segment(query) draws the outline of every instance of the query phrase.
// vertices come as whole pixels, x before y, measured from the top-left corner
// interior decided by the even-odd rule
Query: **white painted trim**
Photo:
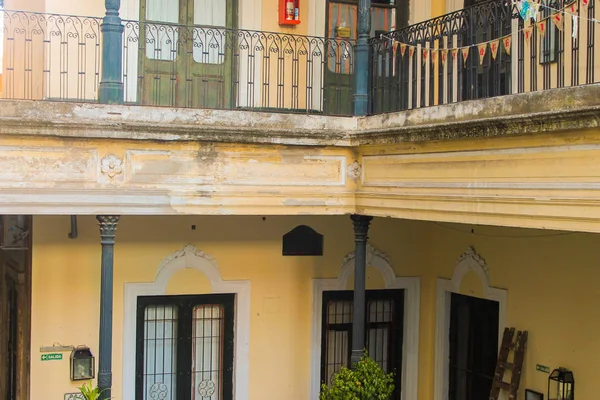
[[[136,308],[138,296],[148,296],[165,295],[168,281],[177,271],[189,268],[195,269],[203,273],[209,280],[212,293],[228,293],[236,295],[235,312],[234,355],[234,399],[239,400],[249,400],[249,351],[250,329],[250,281],[223,281],[218,266],[213,258],[191,245],[187,245],[181,250],[171,254],[165,258],[159,267],[154,282],[148,283],[126,283],[124,288],[123,333],[123,389],[120,398],[125,399],[135,399]]]
[[[239,26],[237,26],[241,29],[252,30],[262,30],[262,0],[238,0],[238,4]]]
[[[483,298],[499,302],[499,346],[502,339],[504,329],[507,323],[507,290],[491,287],[488,267],[484,260],[479,256],[473,247],[470,247],[460,256],[451,280],[438,278],[436,296],[437,301],[436,318],[436,329],[434,400],[448,400],[448,389],[449,371],[448,364],[450,343],[449,342],[451,293],[460,293],[460,286],[465,275],[469,272],[474,272],[480,280],[483,286]]]
[[[419,325],[420,307],[420,277],[397,277],[391,265],[389,258],[368,244],[367,249],[367,265],[376,268],[381,274],[385,283],[385,289],[404,289],[405,293],[404,304],[404,331],[402,373],[402,400],[417,400],[418,380]],[[348,282],[354,271],[354,253],[352,252],[344,258],[338,278],[328,279],[313,279],[313,295],[310,387],[309,400],[318,400],[320,385],[320,375],[322,304],[322,296],[324,291],[336,291],[347,290]]]
[[[464,0],[446,0],[446,13],[450,13],[464,8]]]

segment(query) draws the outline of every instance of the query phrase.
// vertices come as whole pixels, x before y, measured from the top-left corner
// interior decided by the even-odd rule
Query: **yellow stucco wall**
[[[250,400],[308,399],[311,329],[311,279],[317,277],[337,277],[342,258],[353,249],[351,224],[347,217],[333,217],[251,217],[124,217],[119,227],[115,257],[114,340],[114,398],[120,399],[121,373],[123,286],[125,282],[153,282],[158,265],[164,257],[190,242],[217,259],[224,280],[251,280]],[[600,355],[600,344],[597,340],[600,268],[600,255],[595,251],[598,235],[442,224],[390,219],[375,219],[370,234],[372,245],[390,255],[398,276],[422,276],[419,359],[419,400],[433,400],[435,354],[436,278],[451,278],[458,258],[471,245],[486,260],[493,286],[508,289],[508,325],[530,331],[521,387],[545,392],[547,374],[534,371],[536,363],[553,367],[563,366],[575,370],[578,398],[594,399],[596,377],[600,370],[595,361]],[[76,240],[67,240],[68,217],[34,217],[32,350],[31,383],[32,400],[58,398],[75,387],[68,381],[68,361],[40,362],[39,347],[57,342],[64,344],[88,344],[97,355],[100,247],[96,223],[93,217],[80,217],[80,237]],[[281,236],[298,224],[308,224],[325,235],[325,257],[281,257]],[[208,281],[197,272],[183,271],[171,277],[167,293],[201,293],[208,290]],[[461,286],[463,294],[480,295],[483,289],[477,279],[468,275]],[[370,271],[368,287],[382,287],[382,278]]]

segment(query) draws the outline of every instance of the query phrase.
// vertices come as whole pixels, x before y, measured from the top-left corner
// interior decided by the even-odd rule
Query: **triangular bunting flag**
[[[483,43],[478,45],[478,49],[479,59],[480,65],[483,65],[484,58],[485,58],[487,47],[488,44],[487,43]]]
[[[461,53],[462,51],[463,61],[466,68],[466,62],[469,55],[470,48],[468,47],[464,47],[466,48],[462,48],[461,51]]]
[[[562,13],[556,13],[551,16],[551,19],[554,24],[555,24],[558,29],[562,31],[564,23]]]
[[[531,26],[529,26],[523,29],[523,31],[524,37],[526,42],[529,43],[531,38],[533,34],[533,27]],[[539,27],[539,24],[538,25]]]
[[[509,54],[510,56],[512,41],[512,36],[510,35],[503,38],[503,42],[504,48],[508,56]]]
[[[440,57],[442,64],[442,66],[445,66],[447,61],[447,56],[448,52],[445,50],[441,50],[440,53]]]
[[[413,57],[415,49],[415,47],[411,46],[409,46],[409,57]]]
[[[538,30],[538,31],[542,37],[544,36],[547,28],[546,22],[547,22],[546,20],[542,20],[536,25]]]
[[[407,45],[402,43],[401,42],[400,47],[401,56],[404,57],[406,51]]]
[[[398,42],[394,41],[393,44],[393,53],[395,57],[397,53],[397,48],[399,44]]]
[[[575,14],[577,11],[577,2],[573,2],[573,3],[569,5],[566,7],[568,12],[571,14]]]
[[[458,56],[458,51],[460,50],[456,49],[452,49],[451,54],[452,60],[455,61],[456,61]]]
[[[422,50],[422,64],[425,65],[427,61],[429,52],[429,49],[426,48]]]
[[[581,5],[585,8],[587,8],[589,5],[590,0],[581,0]]]
[[[431,58],[432,66],[436,63],[437,59],[438,50],[436,48],[435,50],[431,50]]]
[[[499,39],[497,39],[490,42],[490,47],[491,53],[493,60],[495,60],[498,52],[499,43]]]

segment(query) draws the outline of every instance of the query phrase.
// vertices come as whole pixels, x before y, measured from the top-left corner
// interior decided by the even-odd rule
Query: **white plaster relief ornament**
[[[360,164],[356,161],[355,160],[352,164],[348,165],[347,171],[347,175],[349,179],[356,183],[360,179],[362,171],[362,168]]]
[[[122,160],[112,154],[105,156],[101,161],[101,172],[106,175],[113,179],[115,176],[120,175],[123,171]]]

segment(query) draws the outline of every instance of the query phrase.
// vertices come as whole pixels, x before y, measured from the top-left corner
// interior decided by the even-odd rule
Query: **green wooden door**
[[[203,108],[230,108],[232,99],[233,63],[233,50],[235,43],[236,0],[140,0],[140,44],[139,67],[140,73],[139,86],[141,104],[150,105]]]

